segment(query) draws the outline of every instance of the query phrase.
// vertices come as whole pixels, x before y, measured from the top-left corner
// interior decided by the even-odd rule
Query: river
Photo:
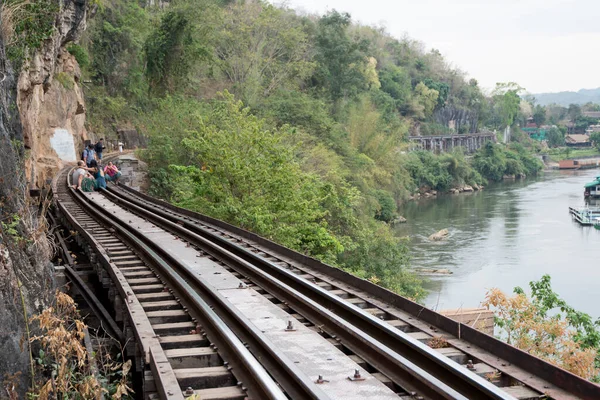
[[[600,232],[592,227],[583,227],[573,221],[568,212],[568,206],[584,206],[583,185],[600,174],[598,170],[578,171],[549,171],[538,178],[492,185],[480,192],[449,195],[407,203],[400,212],[409,222],[396,226],[397,233],[409,236],[413,268],[448,268],[453,274],[429,277],[425,285],[429,292],[424,304],[437,310],[478,307],[484,298],[487,290],[494,286],[510,293],[516,285],[527,289],[530,281],[540,279],[543,274],[551,274],[553,289],[572,306],[595,317],[600,317]],[[430,242],[427,236],[448,227],[450,234],[446,240],[439,242]]]

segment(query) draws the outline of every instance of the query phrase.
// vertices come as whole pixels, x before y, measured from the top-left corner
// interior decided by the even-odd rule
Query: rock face
[[[129,186],[138,191],[147,192],[149,187],[148,171],[148,167],[146,163],[137,159],[133,153],[121,155],[115,162],[122,174],[120,181],[120,183]]]
[[[29,359],[27,341],[21,348],[20,341],[24,336],[27,324],[24,319],[24,312],[30,317],[49,304],[52,297],[54,286],[49,260],[52,254],[46,235],[44,220],[37,215],[38,208],[29,203],[28,186],[41,185],[61,166],[60,157],[72,156],[78,143],[85,134],[83,127],[83,113],[85,109],[80,90],[76,82],[79,78],[79,69],[73,58],[65,52],[64,48],[67,43],[77,38],[85,27],[86,1],[61,0],[61,8],[56,20],[56,33],[53,39],[46,42],[37,54],[32,55],[31,60],[23,65],[21,75],[17,78],[6,57],[3,40],[0,36],[0,136],[0,242],[0,376],[5,377],[20,372],[15,391],[2,389],[0,398],[25,398],[25,392],[29,386]],[[66,85],[62,84],[55,78],[59,73]],[[56,128],[67,131],[56,134]],[[74,146],[69,145],[69,136]],[[74,82],[71,88],[69,78]]]
[[[28,202],[27,191],[23,160],[25,152],[21,143],[23,139],[19,117],[16,107],[16,77],[11,67],[6,59],[4,45],[0,36],[0,67],[2,82],[0,86],[0,175],[0,219],[2,223],[0,227],[0,377],[21,372],[16,393],[9,393],[3,388],[0,398],[25,398],[24,393],[28,386],[29,359],[26,344],[21,348],[19,343],[25,332],[26,324],[23,317],[24,309],[20,299],[23,295],[25,311],[30,316],[40,311],[40,307],[47,305],[53,284],[48,263],[50,252],[44,229],[37,217],[37,207],[31,207]]]
[[[442,230],[429,236],[429,240],[436,241],[440,241],[446,238],[449,234],[449,233],[448,229],[442,229]]]
[[[415,269],[416,272],[422,275],[450,275],[454,273],[448,269],[430,268],[421,268],[419,269]]]
[[[401,216],[396,216],[391,222],[392,225],[402,223],[406,223],[407,221],[407,219],[405,217]]]
[[[45,42],[24,66],[18,80],[17,103],[22,124],[24,147],[29,151],[25,166],[28,184],[32,187],[44,187],[46,179],[52,178],[61,167],[63,162],[75,161],[80,158],[83,142],[88,137],[84,127],[85,117],[85,104],[82,90],[80,86],[81,73],[75,58],[65,50],[67,44],[78,39],[86,26],[87,1],[62,0],[56,24],[56,33],[52,39]]]

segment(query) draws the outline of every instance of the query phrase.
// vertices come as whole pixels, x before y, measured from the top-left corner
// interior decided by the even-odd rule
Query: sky
[[[452,65],[466,72],[468,76],[477,79],[483,88],[492,89],[497,82],[515,82],[531,93],[570,91],[600,87],[600,1],[596,0],[363,0],[288,0],[284,3],[292,8],[309,13],[322,14],[332,9],[349,12],[354,20],[367,25],[384,26],[391,35],[397,38],[407,35],[424,43],[426,49],[437,48]]]

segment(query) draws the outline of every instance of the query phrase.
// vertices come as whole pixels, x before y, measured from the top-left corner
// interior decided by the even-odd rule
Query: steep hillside
[[[517,125],[526,118],[521,110],[520,88],[513,84],[499,85],[491,97],[485,97],[475,79],[467,80],[462,72],[454,68],[437,52],[410,38],[396,39],[384,30],[355,23],[349,14],[333,10],[323,15],[302,15],[289,8],[258,1],[177,0],[166,7],[148,6],[132,0],[113,0],[100,9],[74,54],[82,61],[84,76],[91,81],[87,93],[88,129],[98,136],[114,138],[118,127],[134,128],[149,138],[149,148],[139,153],[149,164],[152,193],[175,203],[233,223],[417,299],[424,295],[416,280],[405,270],[409,263],[406,241],[395,236],[389,224],[397,217],[398,205],[415,195],[418,189],[446,191],[453,187],[499,179],[506,175],[534,175],[542,166],[531,159],[524,147],[491,146],[470,162],[460,150],[439,156],[424,152],[407,153],[409,135],[461,134],[512,127],[525,146],[532,146],[527,137],[518,135]]]

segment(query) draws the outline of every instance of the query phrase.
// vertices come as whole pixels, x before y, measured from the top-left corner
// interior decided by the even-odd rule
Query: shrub
[[[382,190],[377,190],[375,196],[379,204],[379,208],[376,213],[375,216],[376,219],[381,221],[388,222],[392,221],[396,213],[396,203],[394,199],[390,193],[386,191]]]
[[[35,384],[30,390],[29,394],[31,398],[47,399],[53,398],[66,399],[93,399],[100,398],[107,394],[119,399],[123,398],[127,399],[133,391],[128,387],[127,376],[131,368],[131,360],[124,363],[113,360],[109,354],[102,351],[96,352],[93,356],[87,352],[83,342],[86,332],[86,326],[80,317],[73,299],[64,293],[56,291],[56,304],[45,309],[38,315],[32,318],[32,322],[39,324],[40,335],[31,338],[31,342],[39,345],[39,351],[36,359]],[[97,363],[98,371],[94,370],[92,362]]]
[[[56,81],[60,82],[63,87],[68,90],[72,90],[74,87],[75,83],[73,77],[68,74],[64,72],[58,72],[60,73],[56,74],[55,79]]]
[[[81,68],[86,68],[89,64],[89,57],[87,51],[82,47],[76,44],[70,44],[67,48],[68,52],[73,55]]]
[[[572,308],[552,290],[550,275],[544,275],[540,280],[530,282],[531,296],[527,296],[522,288],[514,288],[514,295],[510,296],[495,288],[488,291],[483,306],[494,310],[496,326],[501,330],[502,338],[512,345],[589,380],[597,381],[600,376],[600,330],[600,319],[594,320],[588,315]]]

